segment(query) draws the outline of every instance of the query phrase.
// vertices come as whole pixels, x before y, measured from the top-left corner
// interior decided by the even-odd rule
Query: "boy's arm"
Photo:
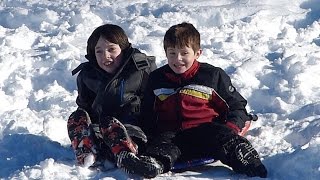
[[[93,101],[95,97],[95,93],[89,89],[86,85],[83,80],[83,75],[80,71],[80,73],[77,78],[77,82],[78,94],[76,101],[76,102],[80,109],[81,108],[87,111],[91,119],[93,119],[95,118],[94,113],[91,106],[92,106]]]
[[[218,92],[226,102],[227,103],[229,107],[228,111],[226,115],[226,125],[234,130],[235,130],[238,134],[244,126],[246,121],[250,120],[251,117],[248,114],[246,110],[247,101],[243,97],[236,89],[232,84],[231,81],[230,77],[221,69],[220,74],[220,76],[218,84]]]

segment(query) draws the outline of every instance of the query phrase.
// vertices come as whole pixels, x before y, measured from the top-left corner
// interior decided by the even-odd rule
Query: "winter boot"
[[[143,156],[137,157],[134,153],[126,151],[121,151],[117,156],[117,166],[125,171],[126,173],[131,174],[136,174],[142,176],[146,178],[153,178],[162,173],[163,171],[163,165],[155,159],[153,157],[147,156]]]
[[[267,170],[263,164],[262,163],[256,150],[254,149],[249,141],[243,137],[237,135],[233,137],[223,145],[223,150],[225,155],[225,159],[220,160],[226,164],[232,167],[235,172],[240,173],[246,174],[246,175],[251,177],[258,176],[262,178],[266,178],[267,176]]]
[[[68,134],[71,141],[72,147],[75,153],[76,157],[77,164],[80,165],[84,166],[88,166],[94,162],[95,156],[97,153],[93,138],[93,134],[89,127],[90,121],[89,114],[88,116],[87,112],[81,109],[78,109],[70,115],[70,116],[67,123]]]

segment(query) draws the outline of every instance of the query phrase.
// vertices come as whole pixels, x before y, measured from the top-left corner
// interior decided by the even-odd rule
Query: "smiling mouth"
[[[113,61],[110,61],[103,63],[105,66],[108,66],[113,63]]]
[[[182,64],[179,65],[175,64],[173,65],[177,68],[180,68],[184,66],[183,64],[181,65]]]

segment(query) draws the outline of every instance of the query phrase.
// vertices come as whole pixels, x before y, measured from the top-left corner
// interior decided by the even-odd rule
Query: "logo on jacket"
[[[230,92],[234,92],[235,90],[235,89],[231,84],[228,89],[229,89]]]

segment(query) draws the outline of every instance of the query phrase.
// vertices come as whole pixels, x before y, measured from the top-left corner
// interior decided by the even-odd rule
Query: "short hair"
[[[117,44],[120,46],[121,50],[123,50],[129,47],[130,45],[128,38],[126,34],[123,29],[119,26],[112,24],[105,24],[96,28],[92,33],[88,39],[87,44],[87,53],[86,57],[89,61],[93,60],[96,61],[95,52],[95,47],[100,37],[102,37],[109,41],[110,42]]]
[[[171,26],[166,32],[164,38],[164,50],[166,51],[168,47],[176,47],[176,46],[180,48],[184,46],[191,47],[194,51],[198,51],[200,48],[200,34],[198,31],[191,23],[183,22],[183,23]]]

